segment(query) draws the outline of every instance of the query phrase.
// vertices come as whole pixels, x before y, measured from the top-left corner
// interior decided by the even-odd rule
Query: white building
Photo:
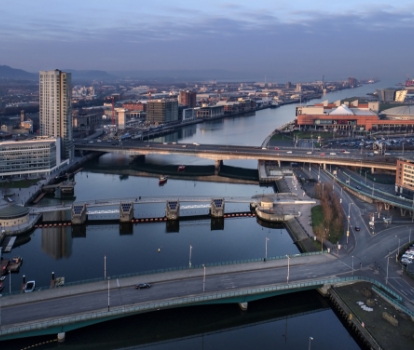
[[[66,73],[59,70],[51,71],[40,71],[39,76],[39,110],[40,136],[49,136],[59,138],[62,143],[61,151],[62,153],[62,159],[67,159],[72,160],[74,156],[74,150],[72,138],[72,123],[71,100],[71,73]]]
[[[3,178],[6,176],[39,175],[46,175],[58,169],[63,165],[69,162],[69,160],[61,162],[61,143],[58,138],[46,137],[39,137],[34,139],[22,141],[8,141],[0,142],[0,177]]]

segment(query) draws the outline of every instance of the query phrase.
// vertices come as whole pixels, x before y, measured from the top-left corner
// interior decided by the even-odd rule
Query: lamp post
[[[348,245],[348,241],[350,232],[350,208],[352,204],[355,204],[352,202],[348,204],[348,222],[347,237],[347,243]]]
[[[313,339],[313,337],[309,337],[308,350],[311,350],[311,343]]]
[[[192,261],[192,245],[190,245],[189,252],[189,268],[193,267],[192,266],[191,259]]]
[[[288,259],[288,263],[287,278],[287,284],[289,284],[290,267],[290,259],[289,255],[286,255],[286,256]]]
[[[267,259],[268,247],[268,242],[269,238],[267,237],[266,236],[265,243],[265,256],[264,261],[268,260]]]
[[[110,277],[108,277],[108,300],[107,304],[109,305],[107,305],[108,309],[108,313],[110,310]]]
[[[388,274],[389,260],[389,255],[387,258],[387,265],[386,280],[386,286],[388,283]]]
[[[203,294],[205,291],[205,286],[206,272],[206,268],[205,264],[201,265],[203,266]]]

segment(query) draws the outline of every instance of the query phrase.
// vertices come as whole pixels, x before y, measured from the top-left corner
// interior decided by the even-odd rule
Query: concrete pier
[[[71,223],[74,224],[83,224],[85,223],[87,219],[86,208],[86,204],[74,204],[73,206],[72,204],[71,217]]]
[[[180,207],[180,203],[177,199],[176,201],[167,201],[166,206],[166,216],[168,220],[178,220],[179,216]]]
[[[121,202],[119,207],[120,217],[120,222],[131,222],[131,221],[134,217],[134,208],[133,203],[123,203]]]
[[[220,169],[223,164],[223,160],[216,160],[215,163],[215,175],[218,175],[220,171]]]
[[[210,212],[211,216],[216,217],[223,217],[225,204],[224,198],[213,198],[211,202]]]

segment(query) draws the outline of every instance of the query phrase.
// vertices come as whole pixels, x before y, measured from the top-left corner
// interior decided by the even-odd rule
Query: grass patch
[[[317,230],[316,228],[319,226],[323,226],[324,224],[324,216],[323,209],[321,205],[317,205],[319,206],[312,207],[311,210],[311,215],[313,232],[315,233]],[[340,225],[332,225],[331,229],[327,238],[331,243],[335,244],[341,239],[344,234],[344,227],[343,223]],[[321,248],[319,244],[319,249]],[[315,244],[318,242],[314,242]]]
[[[277,133],[272,136],[271,140],[292,140],[292,137],[287,134],[281,133]]]

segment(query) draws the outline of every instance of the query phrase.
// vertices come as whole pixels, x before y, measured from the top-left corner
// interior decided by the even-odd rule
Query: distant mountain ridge
[[[38,79],[38,74],[32,73],[19,69],[13,68],[9,66],[5,65],[0,65],[0,79],[30,79],[28,80]]]
[[[108,80],[116,78],[116,77],[110,74],[105,71],[99,70],[81,70],[65,69],[61,69],[62,71],[73,74],[72,75],[72,80],[78,80],[76,81],[83,80]]]

